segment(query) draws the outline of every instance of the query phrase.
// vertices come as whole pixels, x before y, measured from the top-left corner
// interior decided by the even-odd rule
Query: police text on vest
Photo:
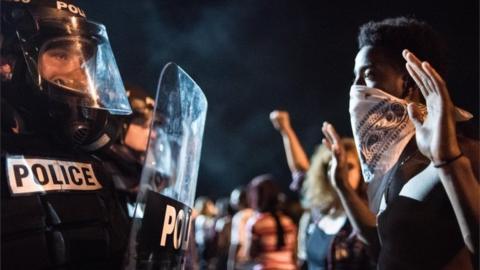
[[[41,193],[53,191],[67,191],[78,190],[82,191],[91,190],[97,190],[102,188],[95,175],[91,164],[72,161],[59,160],[36,158],[30,158],[23,156],[8,156],[6,160],[7,166],[7,175],[8,181],[12,194],[35,193]]]

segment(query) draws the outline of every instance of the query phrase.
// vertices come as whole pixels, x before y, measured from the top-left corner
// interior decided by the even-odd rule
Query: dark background
[[[474,114],[478,123],[479,105],[479,19],[479,0],[455,1],[323,1],[247,0],[229,1],[225,0],[203,1],[199,0],[95,1],[77,1],[90,18],[106,25],[114,53],[124,81],[148,89],[153,95],[161,69],[169,61],[177,62],[201,86],[209,102],[197,191],[197,195],[208,195],[214,198],[226,195],[237,185],[245,184],[256,175],[267,172],[275,174],[286,191],[290,178],[280,135],[273,128],[268,118],[269,112],[277,108],[290,111],[293,125],[308,154],[312,153],[315,145],[321,142],[321,123],[326,120],[334,123],[341,134],[351,136],[348,112],[348,92],[352,79],[353,60],[357,50],[356,37],[358,27],[367,21],[402,15],[412,15],[428,22],[447,39],[449,46],[450,74],[447,80],[454,102]]]

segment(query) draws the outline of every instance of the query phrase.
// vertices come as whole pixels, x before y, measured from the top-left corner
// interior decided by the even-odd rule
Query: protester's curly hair
[[[446,43],[432,27],[426,23],[413,18],[405,17],[397,17],[395,18],[388,18],[381,21],[371,21],[362,25],[359,30],[358,39],[358,48],[360,49],[366,46],[380,47],[386,50],[393,60],[396,67],[405,72],[405,61],[401,54],[403,49],[408,49],[416,55],[422,60],[428,61],[442,76],[446,75],[447,56],[446,55]]]

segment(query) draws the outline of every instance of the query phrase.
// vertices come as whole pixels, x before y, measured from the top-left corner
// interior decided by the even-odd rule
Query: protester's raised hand
[[[322,131],[325,137],[322,139],[322,143],[332,152],[332,161],[329,173],[329,177],[332,185],[336,188],[343,188],[348,181],[348,171],[346,151],[341,141],[340,137],[333,126],[329,122],[324,122],[322,127]]]
[[[408,105],[408,111],[410,118],[414,124],[416,129],[416,138],[418,147],[421,152],[436,164],[440,164],[444,161],[453,159],[462,153],[457,142],[455,124],[455,110],[452,102],[449,96],[447,87],[445,81],[429,63],[425,61],[420,61],[411,51],[403,50],[403,56],[407,62],[406,65],[407,70],[416,83],[426,102],[427,114],[425,119],[418,105],[412,103]]]
[[[274,127],[281,132],[286,130],[286,129],[290,128],[290,122],[289,113],[286,111],[275,110],[270,113],[270,119]]]

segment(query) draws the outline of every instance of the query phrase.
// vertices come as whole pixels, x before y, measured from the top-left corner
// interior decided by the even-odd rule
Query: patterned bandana
[[[350,100],[349,109],[353,134],[358,153],[361,161],[362,173],[366,182],[369,182],[381,179],[386,173],[398,160],[404,149],[410,140],[415,134],[415,128],[408,115],[407,109],[408,101],[393,96],[379,89],[356,85],[352,85],[350,92]],[[460,109],[456,108],[456,115],[457,121],[464,121],[469,119],[473,116],[467,112]],[[425,118],[427,112],[424,105],[419,105]]]
[[[349,110],[351,119],[352,129],[356,146],[359,154],[364,180],[368,182],[379,179],[396,163],[403,150],[415,133],[415,129],[413,124],[409,119],[407,109],[407,101],[394,97],[379,89],[364,86],[352,85],[350,92],[350,99]]]

